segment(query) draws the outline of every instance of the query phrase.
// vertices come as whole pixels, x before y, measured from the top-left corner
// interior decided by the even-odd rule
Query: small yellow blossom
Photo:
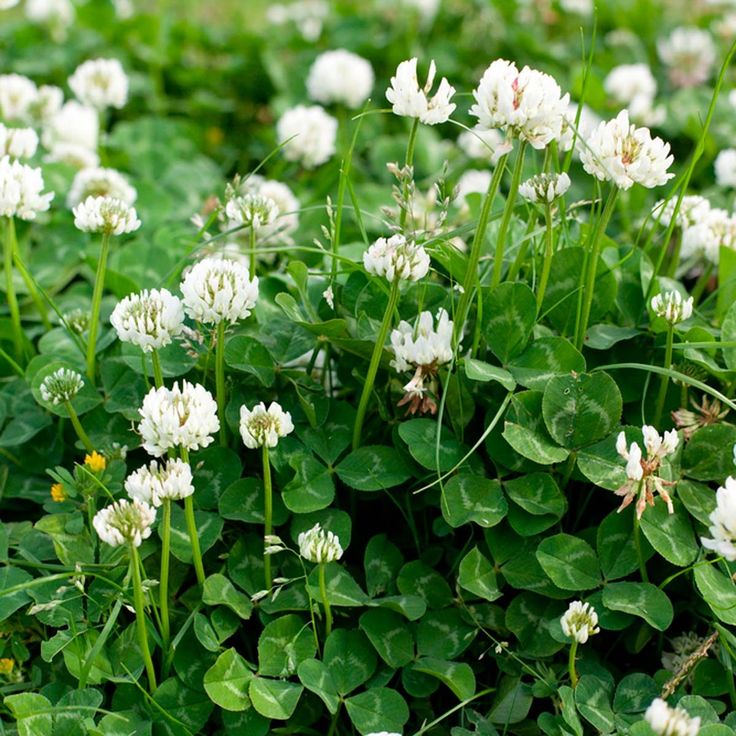
[[[84,463],[93,473],[102,472],[106,467],[106,461],[104,456],[94,451],[92,453],[85,456]]]
[[[63,487],[62,483],[55,483],[51,485],[50,494],[53,501],[58,502],[62,502],[66,500],[66,494]]]
[[[12,673],[15,663],[12,658],[0,658],[0,675],[8,675]]]

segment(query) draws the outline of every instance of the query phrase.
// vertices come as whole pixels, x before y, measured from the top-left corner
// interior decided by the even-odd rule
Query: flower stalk
[[[319,588],[325,615],[325,634],[327,638],[331,634],[333,623],[333,618],[327,592],[325,576],[325,563],[319,563]]]
[[[109,251],[110,233],[106,231],[102,234],[101,248],[96,271],[94,286],[86,357],[87,375],[90,380],[94,382],[96,363],[96,345],[99,326],[99,318],[105,278],[107,260]]]
[[[149,691],[153,694],[157,687],[156,677],[148,642],[148,637],[145,616],[145,607],[142,583],[140,572],[140,562],[136,545],[132,541],[129,545],[130,553],[130,569],[133,583],[134,601],[136,616],[136,626],[139,645],[143,657],[148,679]]]
[[[262,459],[264,483],[264,539],[269,538],[272,534],[273,495],[271,471],[270,467],[269,448],[265,443],[262,448]],[[270,591],[273,583],[272,577],[271,554],[264,554],[264,572],[266,589]]]
[[[215,362],[216,392],[216,397],[218,409],[218,414],[220,422],[220,443],[222,447],[227,447],[227,433],[225,411],[227,397],[226,397],[225,374],[225,360],[224,356],[225,346],[225,321],[223,320],[218,323],[216,333]]]
[[[70,420],[79,440],[81,441],[87,453],[92,453],[94,450],[94,446],[84,429],[80,421],[77,413],[73,407],[71,401],[66,400],[64,405],[69,415]]]
[[[5,217],[4,266],[6,293],[12,327],[15,358],[18,360],[22,359],[23,347],[23,342],[20,312],[13,280],[13,261],[15,234],[13,217]]]
[[[204,570],[193,504],[193,497],[190,495],[184,499],[185,518],[191,546],[193,562],[198,584],[203,585],[206,576]],[[189,452],[185,447],[181,447],[181,457],[184,462],[189,464]]]
[[[656,405],[653,426],[659,426],[661,420],[670,380],[668,374],[662,374],[660,384]],[[673,347],[674,324],[669,323],[667,331],[664,363],[664,367],[668,372],[671,368],[672,364]]]
[[[161,556],[159,603],[161,618],[161,632],[164,652],[168,651],[170,639],[170,626],[168,593],[170,561],[171,519],[171,499],[164,497],[162,505],[163,510],[161,532],[162,545]]]
[[[554,236],[552,219],[551,204],[546,203],[544,207],[546,232],[545,230],[545,246],[542,269],[537,295],[537,309],[538,315],[541,311],[551,269],[554,245]]]

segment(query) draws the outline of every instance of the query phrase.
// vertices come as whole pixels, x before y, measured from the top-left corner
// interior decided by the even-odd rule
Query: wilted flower
[[[67,197],[67,206],[71,209],[89,197],[107,197],[123,201],[126,205],[131,206],[136,202],[137,192],[117,170],[109,168],[91,167],[80,170],[75,176]]]
[[[279,215],[279,210],[275,201],[269,197],[258,194],[247,194],[243,196],[237,196],[228,200],[225,207],[225,214],[228,219],[227,228],[231,229],[239,227],[250,228],[256,232],[271,225]]]
[[[720,186],[725,187],[736,188],[736,149],[730,148],[719,152],[714,164],[716,183]]]
[[[209,391],[199,384],[192,384],[184,380],[180,389],[176,381],[171,389],[165,387],[151,389],[144,399],[139,412],[142,419],[138,427],[144,449],[153,456],[159,457],[178,447],[194,450],[206,447],[213,441],[213,437],[220,429],[216,403]]]
[[[331,531],[325,531],[318,522],[310,530],[300,533],[298,536],[299,554],[305,559],[318,564],[322,564],[339,560],[343,554],[343,550],[340,544],[339,537]]]
[[[700,405],[692,398],[689,400],[696,411],[691,411],[685,408],[681,408],[672,412],[672,417],[676,427],[682,429],[684,438],[687,440],[699,429],[703,427],[720,423],[723,418],[728,414],[729,408],[722,409],[721,402],[717,399],[710,399],[707,395],[703,395]]]
[[[38,136],[33,128],[8,128],[0,122],[0,156],[8,156],[14,159],[26,159],[35,156],[39,141]]]
[[[147,504],[136,499],[132,501],[121,499],[97,512],[93,519],[93,525],[101,540],[114,547],[130,542],[137,547],[151,535],[151,529],[156,517],[156,510]]]
[[[501,156],[510,151],[512,144],[506,140],[498,130],[492,129],[485,130],[477,126],[471,130],[465,130],[458,136],[457,144],[468,158],[488,160],[495,166]]]
[[[6,122],[24,122],[29,119],[31,105],[35,102],[37,94],[36,85],[27,77],[16,74],[5,74],[0,76],[0,117]]]
[[[102,110],[108,107],[121,108],[126,104],[128,96],[128,78],[120,62],[116,59],[100,59],[84,61],[74,72],[68,81],[69,86],[77,99],[82,103],[98,110]]]
[[[0,216],[17,217],[23,220],[33,220],[39,212],[48,210],[54,193],[42,193],[44,186],[43,176],[40,168],[34,168],[11,159],[7,155],[0,158]]]
[[[423,247],[407,240],[403,235],[397,234],[387,239],[380,238],[372,244],[363,255],[363,263],[367,272],[378,276],[384,276],[390,283],[397,279],[416,281],[422,278],[429,272],[430,258]]]
[[[284,113],[276,124],[278,144],[284,144],[282,150],[286,160],[299,162],[307,169],[315,168],[329,160],[335,151],[338,121],[318,106],[297,105]]]
[[[433,125],[447,122],[457,106],[450,101],[455,92],[454,88],[448,83],[447,79],[443,77],[435,94],[429,98],[430,91],[433,85],[436,72],[435,62],[431,60],[427,81],[423,88],[420,88],[417,73],[417,57],[399,63],[395,75],[391,79],[391,85],[386,92],[386,98],[391,103],[394,114],[419,119],[422,123]]]
[[[192,495],[194,491],[192,471],[189,464],[180,459],[168,459],[165,464],[160,465],[153,459],[148,466],[143,466],[129,475],[125,481],[125,489],[131,499],[136,499],[157,508],[162,505],[164,499],[180,500]]]
[[[519,194],[527,200],[534,203],[543,203],[550,204],[556,199],[564,195],[570,187],[571,183],[569,176],[565,172],[558,174],[547,174],[543,173],[534,176],[522,183],[519,187]]]
[[[672,84],[678,87],[692,87],[700,85],[706,81],[710,76],[717,57],[715,45],[711,36],[707,31],[693,27],[679,27],[674,30],[668,38],[658,40],[657,48],[660,58],[668,68],[669,77]]]
[[[645,719],[657,736],[697,736],[700,726],[700,717],[691,718],[685,710],[678,707],[673,708],[668,705],[666,701],[660,698],[655,698],[645,712]]]
[[[209,257],[195,264],[187,273],[180,286],[186,313],[193,319],[204,324],[218,324],[224,321],[232,324],[249,316],[258,299],[258,277],[251,278],[248,269],[243,265],[230,260]]]
[[[374,82],[374,73],[371,65],[365,58],[344,49],[338,49],[320,54],[313,63],[309,71],[306,84],[308,94],[311,99],[322,104],[343,104],[352,109],[360,107],[370,95]]]
[[[563,633],[568,637],[580,643],[586,643],[589,637],[596,634],[601,630],[598,627],[598,617],[594,608],[587,602],[578,601],[572,601],[560,620]]]
[[[116,306],[111,316],[110,321],[121,341],[131,343],[138,346],[146,353],[166,346],[183,331],[184,309],[181,301],[165,289],[158,290],[154,289],[130,295],[121,300]]]
[[[673,290],[660,293],[651,299],[651,307],[656,316],[663,318],[672,325],[679,323],[688,319],[692,316],[693,310],[693,296],[684,299],[679,292]]]
[[[715,551],[729,561],[736,561],[736,478],[729,476],[725,482],[725,486],[719,487],[716,493],[716,507],[709,517],[711,524],[709,528],[712,538],[701,537],[701,543],[708,549]]]
[[[694,632],[691,631],[673,638],[671,642],[673,652],[662,652],[661,661],[663,668],[673,673],[677,673],[687,666],[689,660],[696,652],[705,650],[704,657],[707,656],[712,647],[708,645],[708,638],[699,636]],[[692,680],[693,671],[686,679]]]
[[[240,409],[240,431],[242,439],[247,448],[254,449],[265,446],[271,448],[276,447],[280,438],[289,435],[294,429],[290,413],[284,411],[278,403],[272,402],[267,409],[261,401],[250,410],[244,404]]]
[[[73,208],[75,226],[83,232],[99,232],[109,235],[119,235],[134,232],[140,228],[141,222],[137,217],[136,209],[120,199],[104,196],[90,196]]]
[[[54,405],[58,405],[73,400],[85,384],[81,374],[73,370],[65,368],[60,368],[44,378],[39,388],[40,393],[43,400]]]

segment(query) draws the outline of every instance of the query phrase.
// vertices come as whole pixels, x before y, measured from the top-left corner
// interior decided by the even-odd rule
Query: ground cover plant
[[[466,0],[147,5],[130,0],[0,0],[0,210],[3,262],[0,346],[0,731],[24,736],[164,734],[565,735],[727,736],[736,732],[736,400],[736,176],[735,13],[726,2],[539,0],[496,2]]]

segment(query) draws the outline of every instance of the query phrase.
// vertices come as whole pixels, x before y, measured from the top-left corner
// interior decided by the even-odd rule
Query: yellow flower
[[[8,675],[12,673],[15,663],[12,658],[0,658],[0,674],[4,675]]]
[[[66,500],[66,495],[62,483],[55,483],[51,485],[50,494],[53,501],[58,502],[62,502]]]
[[[103,455],[102,455],[94,451],[92,453],[85,456],[84,463],[91,471],[96,473],[103,471],[106,467],[106,461]]]

